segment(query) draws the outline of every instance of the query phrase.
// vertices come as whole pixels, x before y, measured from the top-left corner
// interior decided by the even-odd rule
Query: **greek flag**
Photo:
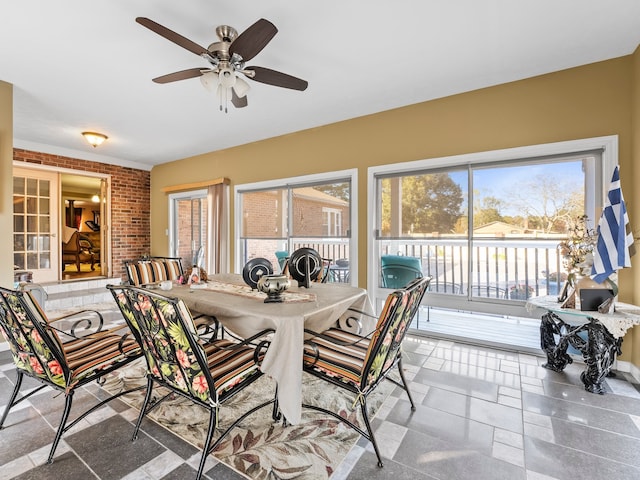
[[[619,169],[617,165],[614,170],[606,201],[598,226],[598,235],[591,275],[596,282],[602,282],[619,269],[631,266],[630,257],[635,253],[633,245],[633,236],[630,229],[628,216],[620,184]]]

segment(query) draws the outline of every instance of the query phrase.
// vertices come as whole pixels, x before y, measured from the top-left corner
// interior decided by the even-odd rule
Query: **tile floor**
[[[640,478],[640,388],[623,374],[607,380],[608,393],[604,395],[589,394],[581,387],[579,376],[584,364],[575,363],[559,374],[540,367],[545,359],[536,355],[512,352],[423,337],[409,337],[405,342],[405,365],[418,410],[412,414],[406,398],[397,388],[373,421],[386,464],[379,470],[372,448],[361,438],[331,479],[477,479],[534,480],[612,478],[619,480]],[[164,480],[194,478],[200,451],[147,419],[138,440],[132,444],[129,439],[137,412],[117,400],[90,416],[63,437],[53,464],[44,465],[62,407],[63,399],[48,392],[34,396],[11,412],[0,435],[0,479],[91,479]],[[14,374],[9,352],[0,352],[0,408],[2,412],[12,389]],[[226,479],[244,478],[210,456],[205,478]],[[75,402],[87,401],[100,390],[95,385],[81,392]],[[119,323],[121,319],[114,312],[109,321]],[[24,388],[34,387],[35,382],[30,380]]]

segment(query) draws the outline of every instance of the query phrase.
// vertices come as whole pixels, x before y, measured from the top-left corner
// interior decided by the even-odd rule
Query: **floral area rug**
[[[329,478],[358,439],[360,435],[328,415],[303,408],[301,422],[296,425],[283,426],[282,422],[274,422],[271,417],[272,404],[253,413],[231,431],[212,454],[219,460],[250,479],[325,479]],[[149,417],[186,441],[202,449],[208,425],[209,411],[176,394],[158,406]],[[303,402],[317,405],[339,412],[364,429],[359,407],[352,409],[354,396],[345,391],[305,373],[303,377]],[[274,397],[275,382],[265,375],[220,407],[218,424],[213,441],[237,418],[252,407]],[[111,376],[102,387],[114,394],[124,389],[146,384],[146,365],[142,362],[135,362]],[[370,420],[394,387],[390,382],[384,382],[368,399]],[[127,404],[139,409],[144,399],[144,389],[121,397]],[[160,387],[154,387],[154,397],[159,398],[164,392]]]

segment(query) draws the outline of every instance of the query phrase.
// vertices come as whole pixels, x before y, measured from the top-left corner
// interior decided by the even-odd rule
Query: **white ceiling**
[[[0,3],[0,80],[14,84],[14,146],[145,169],[153,165],[428,100],[633,53],[640,42],[640,0],[305,0],[218,1],[210,0],[19,0]],[[241,32],[260,18],[268,19],[280,29],[276,37],[248,64],[268,67],[309,81],[309,88],[304,93],[250,81],[249,107],[220,112],[216,96],[206,91],[197,78],[161,85],[151,82],[154,77],[184,69],[207,66],[206,61],[134,22],[137,16],[146,16],[205,47],[216,40],[215,27],[226,23]],[[109,135],[109,140],[95,150],[79,135],[82,130],[95,130]]]

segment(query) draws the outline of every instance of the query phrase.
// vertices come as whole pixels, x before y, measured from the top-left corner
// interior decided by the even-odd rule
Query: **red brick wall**
[[[196,200],[185,199],[178,202],[177,215],[178,227],[178,256],[182,258],[182,264],[185,269],[191,266],[193,258],[200,245],[206,246],[207,226],[208,221],[207,204],[207,197]],[[194,225],[197,225],[199,221],[202,226],[201,230],[194,229]],[[194,243],[196,251],[192,250],[192,240]],[[205,250],[204,255],[205,262],[207,257],[207,253]]]
[[[280,191],[274,191],[252,192],[243,195],[243,230],[241,236],[252,238],[258,237],[269,238],[286,238],[286,232],[280,231],[280,210],[283,207],[277,203],[281,198]]]
[[[150,253],[150,172],[148,171],[61,156],[18,149],[14,149],[14,160],[43,165],[111,175],[111,247],[113,271],[112,276],[121,276],[126,279],[123,262],[125,260],[139,257]]]
[[[281,190],[273,191],[254,192],[243,195],[243,226],[241,236],[251,238],[286,238],[288,233],[280,231],[279,207],[283,207],[277,203],[281,200]],[[294,200],[292,227],[291,236],[314,236],[321,237],[325,235],[325,231],[323,223],[323,208],[326,207],[343,212],[341,217],[342,235],[346,234],[349,220],[349,207],[326,202],[321,200],[299,197]]]

